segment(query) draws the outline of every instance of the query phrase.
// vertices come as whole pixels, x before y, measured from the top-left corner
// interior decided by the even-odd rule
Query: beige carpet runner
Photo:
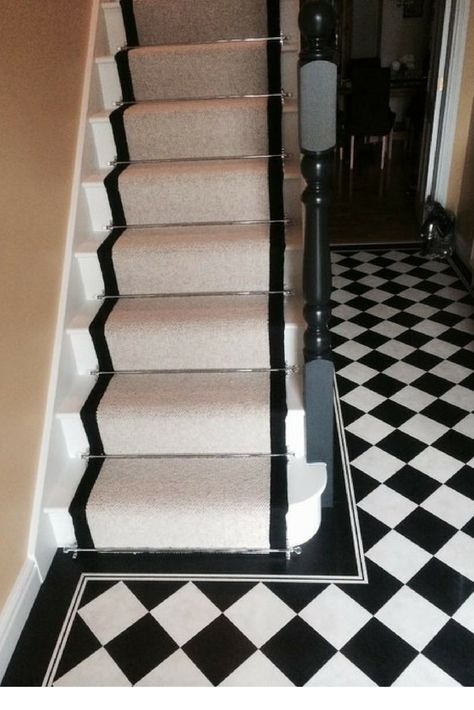
[[[128,45],[116,55],[124,102],[110,116],[117,152],[117,165],[104,180],[115,226],[97,251],[104,280],[104,302],[89,328],[98,358],[98,378],[81,412],[92,455],[70,508],[79,548],[180,550],[281,549],[286,547],[287,482],[285,436],[286,413],[283,302],[284,227],[280,79],[279,0],[121,0]]]

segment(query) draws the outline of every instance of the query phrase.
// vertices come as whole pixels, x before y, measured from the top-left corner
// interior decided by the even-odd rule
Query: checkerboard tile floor
[[[106,582],[88,582],[63,651],[47,682],[59,686],[73,685],[382,686],[474,686],[474,305],[449,263],[427,260],[412,251],[334,253],[333,344],[339,387],[368,572],[369,584],[322,584],[138,581],[128,577]]]

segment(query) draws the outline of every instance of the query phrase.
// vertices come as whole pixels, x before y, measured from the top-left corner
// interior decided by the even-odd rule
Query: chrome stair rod
[[[267,225],[277,224],[292,225],[291,219],[281,219],[279,220],[249,220],[233,221],[211,222],[192,222],[170,223],[138,224],[129,224],[121,225],[109,224],[104,227],[105,232],[115,229],[137,229],[186,228],[209,227],[240,226]]]
[[[85,460],[93,460],[110,459],[114,460],[139,459],[147,460],[158,459],[165,459],[169,460],[178,459],[215,459],[228,458],[237,459],[260,458],[292,458],[296,454],[289,452],[279,454],[275,453],[213,453],[179,454],[95,454],[83,453],[80,457]]]
[[[295,289],[289,289],[280,291],[250,291],[228,292],[189,292],[167,293],[139,294],[121,294],[113,295],[101,294],[97,296],[97,300],[118,299],[134,299],[157,298],[172,298],[195,297],[201,297],[250,296],[261,296],[282,295],[286,297],[295,295]]]
[[[101,375],[129,375],[134,374],[138,375],[145,374],[207,374],[225,374],[242,373],[244,374],[280,372],[290,374],[295,374],[300,369],[296,366],[289,366],[282,368],[241,368],[187,369],[148,369],[126,370],[109,370],[111,371],[94,370],[90,371],[90,375],[98,376]]]
[[[162,44],[160,45],[149,44],[141,45],[125,45],[119,48],[119,51],[124,50],[142,49],[143,48],[188,47],[206,45],[239,43],[248,43],[277,41],[282,44],[286,42],[290,39],[289,35],[280,34],[279,36],[267,37],[233,38],[201,41],[199,42],[188,42],[169,45]]]
[[[145,103],[180,102],[191,101],[223,100],[236,99],[248,99],[271,98],[279,98],[283,101],[293,97],[292,93],[284,91],[276,93],[248,94],[239,94],[209,96],[187,97],[161,98],[134,100],[122,100],[114,102],[114,106],[131,105]]]
[[[109,162],[109,166],[124,165],[147,164],[176,163],[211,162],[227,161],[248,160],[279,159],[283,160],[291,158],[291,154],[282,151],[282,153],[276,154],[233,156],[207,156],[179,158],[169,158],[125,160],[113,160]]]
[[[201,554],[219,555],[220,554],[238,554],[253,555],[284,554],[288,560],[293,555],[300,556],[302,553],[302,548],[298,546],[286,548],[270,548],[266,549],[244,548],[222,548],[218,549],[210,548],[185,548],[181,549],[171,548],[80,548],[72,545],[63,547],[63,554],[71,554],[75,557],[79,554],[83,553],[108,554],[165,554],[178,555]]]

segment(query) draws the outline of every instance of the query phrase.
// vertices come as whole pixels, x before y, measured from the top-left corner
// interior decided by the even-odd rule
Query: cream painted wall
[[[91,7],[91,0],[1,0],[0,43],[0,94],[2,98],[0,113],[0,206],[2,241],[0,268],[0,312],[1,334],[0,357],[0,610],[3,605],[25,559],[35,479],[47,392],[61,277],[77,129]]]

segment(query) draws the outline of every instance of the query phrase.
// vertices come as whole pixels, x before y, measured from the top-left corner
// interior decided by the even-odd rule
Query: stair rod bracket
[[[332,359],[329,326],[332,279],[328,227],[328,210],[330,194],[331,168],[336,140],[337,68],[335,61],[335,13],[330,0],[307,0],[302,3],[299,15],[299,26],[302,36],[302,45],[298,66],[299,98],[299,140],[302,157],[301,170],[306,186],[302,196],[305,212],[303,274],[304,316],[307,325],[304,338],[305,384],[304,388],[306,423],[307,459],[309,463],[325,462],[328,469],[328,484],[323,502],[332,505],[333,425],[333,390],[334,368]]]

